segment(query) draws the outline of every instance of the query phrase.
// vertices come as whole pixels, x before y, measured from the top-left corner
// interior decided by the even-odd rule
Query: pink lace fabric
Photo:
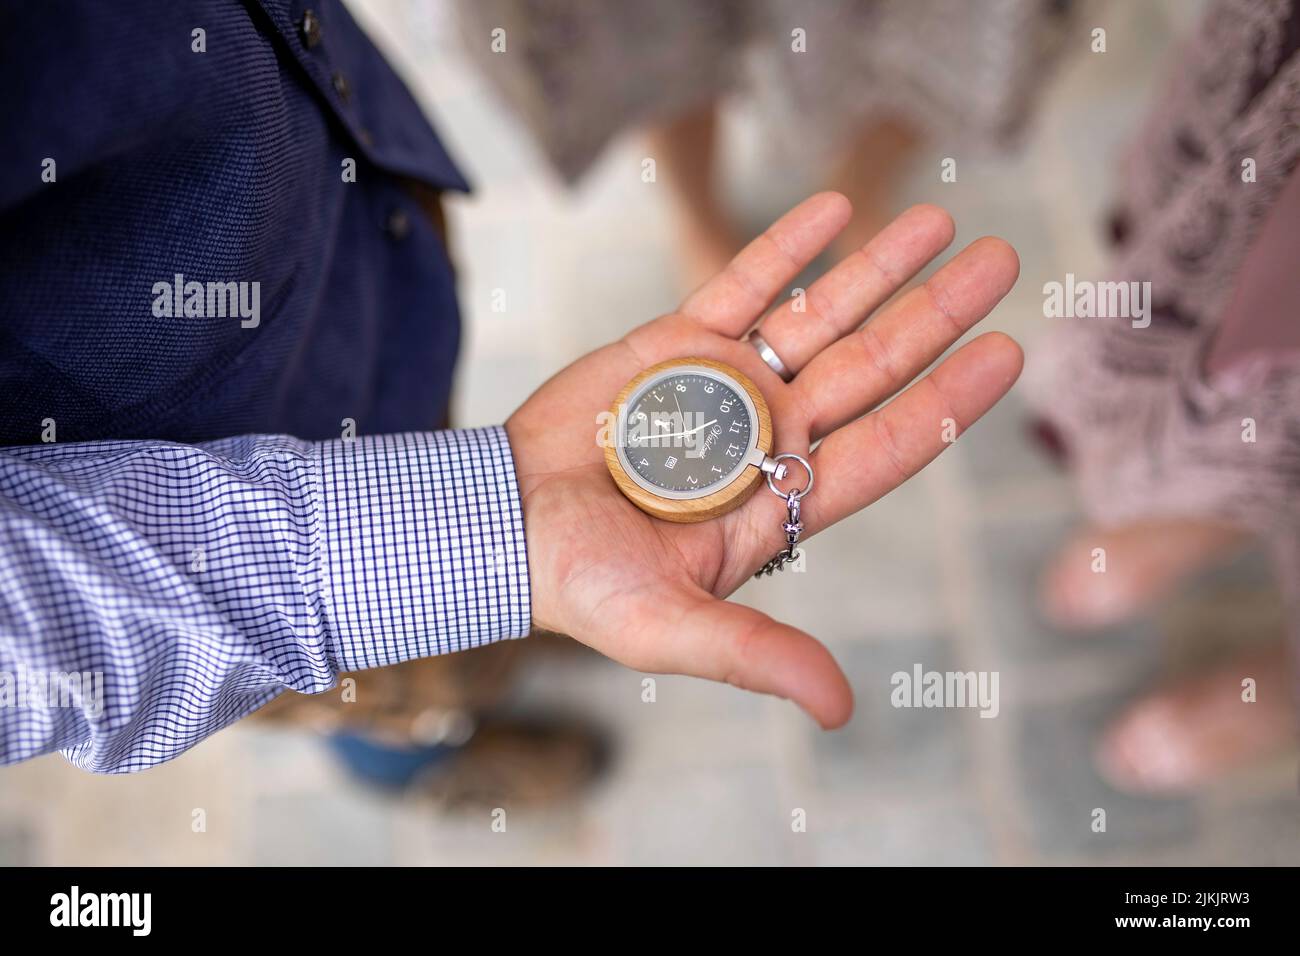
[[[1277,302],[1278,260],[1294,253],[1300,216],[1292,207],[1300,139],[1300,16],[1293,0],[1216,0],[1175,66],[1169,85],[1155,104],[1124,164],[1116,259],[1105,280],[1151,281],[1151,326],[1135,329],[1129,319],[1066,318],[1032,360],[1027,380],[1030,402],[1057,428],[1066,442],[1088,515],[1102,525],[1153,517],[1208,516],[1229,520],[1272,538],[1283,549],[1297,549],[1300,538],[1300,360],[1293,328],[1300,322],[1300,296]],[[1252,288],[1243,281],[1275,283],[1255,299],[1283,310],[1282,320],[1233,303],[1251,302]],[[1253,160],[1254,182],[1243,181],[1246,160]],[[1247,268],[1258,256],[1272,261],[1268,268]],[[1300,272],[1300,258],[1288,268]]]

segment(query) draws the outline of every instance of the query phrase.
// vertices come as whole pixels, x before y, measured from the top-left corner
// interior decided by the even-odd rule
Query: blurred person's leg
[[[685,287],[694,289],[723,269],[744,243],[728,217],[716,185],[717,132],[719,105],[717,101],[711,101],[675,116],[648,131],[647,138],[661,180],[668,185],[678,234],[677,251]]]
[[[711,101],[649,129],[647,137],[662,180],[669,186],[678,234],[678,255],[685,285],[693,289],[725,267],[743,244],[717,188],[717,151],[720,102]],[[854,217],[832,246],[832,255],[839,260],[864,245],[897,215],[900,185],[921,144],[921,137],[907,121],[887,118],[868,123],[835,160],[827,186],[848,196],[854,208]]]
[[[1113,784],[1126,790],[1168,792],[1194,788],[1227,771],[1277,751],[1295,741],[1296,713],[1292,663],[1282,642],[1269,650],[1239,654],[1210,671],[1188,677],[1143,696],[1108,730],[1098,751],[1098,764]],[[1053,613],[1076,624],[1103,625],[1143,609],[1195,574],[1237,552],[1256,535],[1210,516],[1161,522],[1138,522],[1098,535],[1082,534],[1063,550],[1044,587]],[[1300,292],[1294,269],[1300,252],[1300,166],[1278,196],[1236,278],[1236,288],[1206,353],[1203,372],[1231,399],[1254,394],[1268,378],[1300,378],[1300,331],[1293,319]],[[1300,583],[1296,575],[1297,538],[1286,530],[1288,501],[1275,501],[1279,535],[1270,535],[1290,618],[1293,642],[1300,633]],[[1242,411],[1277,409],[1289,420],[1296,414],[1292,403],[1279,404],[1264,391]],[[1124,573],[1092,574],[1087,564],[1090,547],[1106,547],[1110,568]],[[1243,679],[1254,679],[1253,700],[1243,700]],[[1255,487],[1267,489],[1277,483],[1261,479]],[[1241,481],[1241,494],[1257,493]],[[1294,462],[1300,454],[1295,448],[1285,461]],[[1261,469],[1276,463],[1264,457]]]
[[[842,258],[862,247],[900,212],[898,197],[903,180],[923,141],[921,134],[909,123],[902,119],[884,118],[863,127],[833,164],[828,187],[843,193],[851,200],[855,216],[836,240],[833,251],[836,258]]]

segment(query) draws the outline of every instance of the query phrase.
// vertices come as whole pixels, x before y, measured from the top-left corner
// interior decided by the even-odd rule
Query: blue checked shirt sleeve
[[[314,694],[333,687],[339,674],[468,648],[529,633],[530,609],[526,548],[513,459],[504,430],[497,428],[386,435],[313,443],[280,436],[251,436],[197,445],[124,441],[0,448],[0,765],[60,749],[77,766],[96,772],[130,772],[168,760],[288,689]]]

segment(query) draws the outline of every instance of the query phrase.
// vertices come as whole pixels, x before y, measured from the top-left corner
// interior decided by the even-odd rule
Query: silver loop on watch
[[[765,363],[785,382],[790,382],[794,376],[773,349],[760,334],[756,328],[748,335],[748,340],[755,348]]]
[[[807,495],[812,489],[814,481],[814,473],[810,462],[801,456],[790,453],[783,453],[772,457],[772,462],[778,462],[789,459],[799,462],[804,468],[808,476],[807,485],[799,491],[784,492],[777,488],[774,480],[774,476],[771,472],[767,473],[766,478],[769,489],[779,497],[784,498],[793,494],[796,500],[801,499]]]

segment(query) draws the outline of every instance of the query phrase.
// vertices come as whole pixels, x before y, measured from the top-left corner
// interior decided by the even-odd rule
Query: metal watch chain
[[[781,526],[786,538],[786,547],[771,558],[754,574],[755,578],[769,576],[775,571],[781,571],[789,563],[798,559],[801,553],[798,547],[798,541],[804,529],[801,519],[801,501],[812,489],[814,478],[812,466],[804,457],[787,453],[774,456],[773,462],[791,459],[799,462],[806,470],[808,477],[807,485],[801,490],[793,489],[788,492],[781,491],[775,484],[773,472],[768,472],[766,477],[769,490],[786,501],[787,519]],[[785,470],[783,465],[777,472],[777,477],[783,477]]]

